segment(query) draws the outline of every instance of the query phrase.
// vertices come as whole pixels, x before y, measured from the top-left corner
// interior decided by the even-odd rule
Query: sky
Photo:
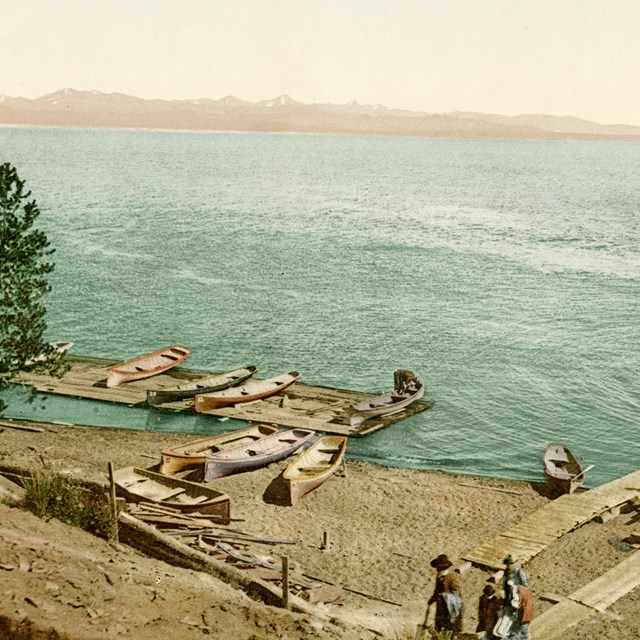
[[[123,93],[144,98],[178,99],[235,97],[254,102],[287,94],[300,102],[341,104],[353,101],[434,113],[466,111],[512,115],[535,113],[575,116],[605,124],[620,123],[640,125],[640,0],[43,0],[0,0],[0,95],[34,98],[65,88]]]

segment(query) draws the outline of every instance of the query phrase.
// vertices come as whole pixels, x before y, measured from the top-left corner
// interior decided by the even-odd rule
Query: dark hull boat
[[[414,387],[401,391],[395,390],[350,406],[347,410],[350,416],[351,425],[355,426],[370,418],[381,417],[397,413],[403,410],[411,404],[423,397],[425,389],[423,384],[417,381]]]
[[[173,387],[159,389],[147,390],[147,403],[152,406],[155,406],[163,403],[177,401],[193,397],[197,394],[207,393],[224,390],[241,384],[253,376],[259,369],[254,365],[245,365],[245,366],[220,374],[196,380]]]

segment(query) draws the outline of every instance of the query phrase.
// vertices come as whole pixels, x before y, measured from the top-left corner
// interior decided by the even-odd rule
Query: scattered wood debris
[[[174,508],[148,502],[127,503],[126,511],[139,520],[155,528],[161,533],[177,539],[181,542],[214,559],[232,564],[237,568],[248,571],[266,581],[282,585],[281,558],[268,556],[260,552],[259,547],[301,544],[296,540],[283,540],[270,538],[222,524],[209,515],[197,513],[185,514]],[[344,590],[338,585],[330,585],[331,589],[308,576],[291,574],[289,578],[290,591],[311,603],[330,602],[339,598]]]

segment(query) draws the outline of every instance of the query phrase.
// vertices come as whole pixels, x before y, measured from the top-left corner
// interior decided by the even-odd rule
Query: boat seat
[[[551,459],[546,461],[546,465],[549,472],[553,476],[558,479],[569,479],[573,477],[573,474],[568,471],[564,465],[564,461],[558,461]]]

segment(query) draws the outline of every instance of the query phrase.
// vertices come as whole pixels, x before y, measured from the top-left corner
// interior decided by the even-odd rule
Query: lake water
[[[592,487],[637,469],[640,461],[640,179],[640,143],[624,142],[475,140],[0,127],[0,162],[13,162],[41,208],[40,224],[56,249],[52,292],[46,299],[50,340],[73,340],[73,353],[123,360],[177,342],[194,350],[187,367],[219,371],[254,361],[264,377],[296,369],[307,383],[378,392],[390,390],[395,368],[412,369],[424,382],[435,407],[369,436],[349,441],[348,455],[380,464],[534,480],[542,480],[541,455],[549,441],[568,444],[584,464],[595,464],[586,484]],[[18,391],[10,391],[6,415],[139,429],[216,433],[234,425],[207,417],[169,414],[94,402],[52,397],[28,405]]]

